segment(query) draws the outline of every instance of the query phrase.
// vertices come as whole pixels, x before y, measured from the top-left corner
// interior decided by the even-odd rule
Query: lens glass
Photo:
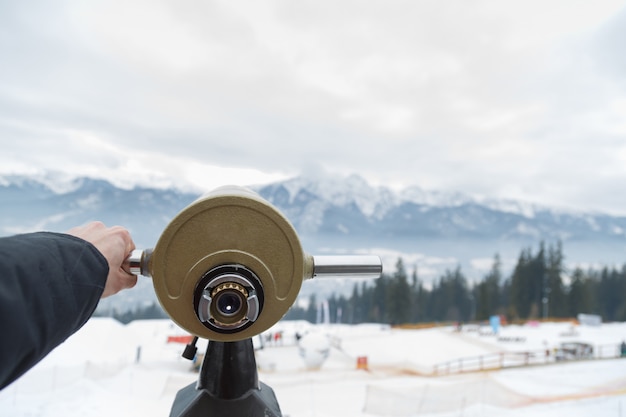
[[[233,291],[224,291],[218,295],[216,302],[218,311],[225,316],[231,316],[236,314],[241,309],[242,303],[241,294]]]

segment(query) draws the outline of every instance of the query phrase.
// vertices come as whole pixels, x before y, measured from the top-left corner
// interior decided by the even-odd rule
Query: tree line
[[[137,306],[131,309],[121,310],[117,309],[104,311],[97,310],[93,315],[95,317],[111,317],[124,324],[127,324],[135,320],[165,319],[169,317],[158,302],[154,301],[143,305]]]
[[[486,320],[493,315],[504,315],[509,321],[548,318],[571,318],[580,313],[600,315],[604,321],[626,321],[626,263],[622,268],[608,267],[566,270],[561,242],[547,246],[542,242],[534,252],[531,247],[522,250],[512,271],[506,278],[503,274],[500,257],[496,253],[490,270],[477,282],[470,285],[460,266],[447,271],[427,287],[419,277],[417,268],[408,274],[402,258],[397,259],[393,274],[384,274],[372,283],[355,284],[350,296],[332,295],[327,301],[330,321],[353,324],[372,322],[395,324],[405,324],[427,322],[465,322]],[[288,311],[285,319],[301,319],[316,322],[320,311],[319,300],[312,294],[306,308],[295,306]]]

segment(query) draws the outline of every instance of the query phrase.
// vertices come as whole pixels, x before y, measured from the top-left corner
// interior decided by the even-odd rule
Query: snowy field
[[[449,326],[420,330],[400,330],[374,324],[351,326],[314,326],[301,322],[279,322],[272,331],[282,331],[282,341],[269,343],[256,351],[259,379],[273,388],[284,417],[417,416],[457,416],[514,417],[531,415],[535,417],[626,416],[626,360],[607,358],[616,355],[619,345],[626,337],[626,323],[611,323],[595,327],[562,323],[550,323],[503,327],[496,337],[487,327],[469,326],[459,330]],[[93,318],[76,334],[23,377],[0,393],[0,415],[17,417],[168,416],[176,392],[197,379],[191,363],[180,356],[185,345],[167,342],[168,337],[185,334],[168,320],[134,322],[124,326],[113,320]],[[606,356],[602,360],[555,361],[555,349],[565,342],[583,342],[594,346],[593,357]],[[320,340],[330,343],[329,355],[319,368],[313,369],[304,362],[296,342],[295,333],[303,335],[300,343],[311,345],[307,355],[314,354]],[[498,365],[518,365],[525,363],[532,365],[493,370]],[[459,373],[479,367],[489,370]],[[435,369],[448,375],[432,376]],[[199,343],[199,353],[207,346]]]

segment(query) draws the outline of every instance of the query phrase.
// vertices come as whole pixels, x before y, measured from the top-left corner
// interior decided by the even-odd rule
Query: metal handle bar
[[[382,273],[382,264],[381,260],[378,256],[370,255],[346,255],[334,256],[313,256],[313,271],[312,276],[307,278],[342,277],[361,278],[378,278]],[[142,250],[138,249],[132,252],[125,262],[125,269],[130,273],[136,275],[151,276],[149,265],[150,257],[152,253],[151,249]]]

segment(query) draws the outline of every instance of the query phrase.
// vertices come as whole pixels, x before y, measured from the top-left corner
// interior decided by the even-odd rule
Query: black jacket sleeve
[[[108,273],[108,263],[102,254],[88,242],[70,235],[44,232],[0,238],[0,389],[4,388],[32,367],[51,351],[84,325],[94,311],[102,294]]]

